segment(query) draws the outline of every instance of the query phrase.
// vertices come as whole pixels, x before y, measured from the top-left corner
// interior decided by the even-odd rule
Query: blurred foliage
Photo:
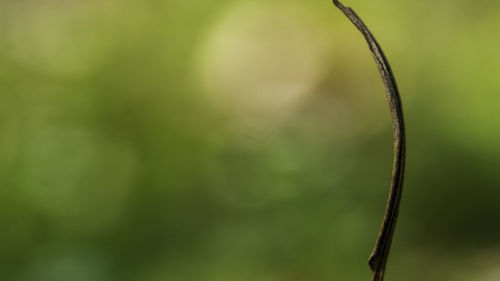
[[[250,1],[110,0],[104,1],[20,0],[0,2],[0,279],[5,281],[108,280],[248,281],[371,280],[366,261],[383,215],[392,162],[392,142],[390,118],[378,72],[360,35],[329,1]],[[494,32],[500,25],[500,3],[489,1],[386,1],[346,0],[345,4],[355,8],[376,35],[390,59],[402,93],[408,130],[408,164],[404,198],[388,270],[387,280],[464,280],[495,281],[500,279],[500,228],[499,147],[500,85],[497,81],[500,41]]]

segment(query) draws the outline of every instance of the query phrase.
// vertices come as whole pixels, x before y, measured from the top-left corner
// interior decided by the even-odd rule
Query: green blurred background
[[[392,167],[392,133],[389,112],[381,80],[362,36],[329,1],[267,0],[242,1],[120,0],[21,0],[0,2],[0,281],[77,281],[126,280],[157,281],[284,281],[371,280],[367,261],[383,215]],[[500,125],[500,84],[498,80],[500,60],[500,1],[451,1],[345,0],[368,24],[387,53],[399,84],[407,120],[408,154],[406,183],[400,218],[387,271],[387,280],[500,281]]]

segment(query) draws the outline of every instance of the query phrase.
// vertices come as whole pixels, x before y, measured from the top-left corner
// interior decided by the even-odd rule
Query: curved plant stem
[[[390,108],[392,118],[394,141],[394,158],[391,185],[385,213],[379,234],[374,248],[369,258],[369,264],[373,273],[373,281],[382,281],[384,278],[384,274],[396,223],[402,194],[405,160],[405,132],[402,105],[395,79],[388,61],[380,46],[365,24],[351,8],[345,6],[337,0],[333,0],[333,3],[342,11],[364,36],[368,44],[372,55],[375,60],[383,81]]]

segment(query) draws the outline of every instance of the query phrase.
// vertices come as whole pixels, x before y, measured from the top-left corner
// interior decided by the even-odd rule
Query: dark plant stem
[[[388,100],[392,117],[394,141],[394,158],[391,185],[385,213],[379,234],[374,248],[369,258],[369,264],[373,273],[373,281],[383,281],[385,269],[397,220],[402,193],[405,162],[405,132],[402,105],[395,79],[388,61],[380,46],[365,24],[351,8],[345,6],[337,0],[333,0],[333,3],[342,11],[364,36],[381,75],[385,90]]]

